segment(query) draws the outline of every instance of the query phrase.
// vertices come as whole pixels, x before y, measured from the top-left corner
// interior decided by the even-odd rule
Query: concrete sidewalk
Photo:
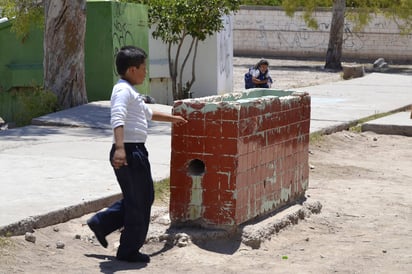
[[[405,109],[410,110],[408,106],[412,104],[412,76],[378,73],[373,73],[360,78],[349,80],[302,88],[295,89],[295,90],[308,92],[311,96],[311,125],[310,132],[316,132],[318,131],[326,133],[336,131],[337,128],[347,128],[348,125],[354,125],[358,120],[381,113],[400,111]]]
[[[0,169],[1,175],[0,184],[1,188],[0,211],[0,236],[9,231],[13,234],[20,234],[34,227],[42,227],[66,221],[100,209],[108,205],[119,197],[120,190],[108,161],[108,153],[111,145],[112,137],[109,122],[109,102],[96,102],[33,119],[33,125],[4,131],[0,131]],[[311,133],[316,132],[328,133],[341,130],[355,124],[358,120],[375,114],[403,110],[412,104],[412,76],[373,73],[361,78],[293,90],[308,92],[312,97],[311,114]],[[147,144],[154,180],[160,180],[169,177],[170,153],[170,127],[169,123],[151,122]],[[404,130],[411,130],[412,122],[408,112],[405,116],[397,114],[391,123],[405,125]],[[162,105],[149,105],[154,109],[167,112],[171,112],[171,107]]]

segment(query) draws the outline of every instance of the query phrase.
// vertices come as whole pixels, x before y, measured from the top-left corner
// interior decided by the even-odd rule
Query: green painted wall
[[[30,35],[23,39],[17,38],[15,33],[11,32],[12,23],[9,20],[0,24],[0,91],[5,91],[9,89],[13,86],[19,87],[32,86],[43,86],[43,31],[38,28],[33,28]]]
[[[87,17],[85,47],[85,65],[86,87],[89,101],[108,100],[111,94],[112,87],[118,78],[114,63],[114,55],[122,45],[133,45],[143,48],[149,55],[148,23],[147,6],[135,4],[109,1],[89,1],[87,3]],[[13,87],[38,86],[43,86],[43,31],[39,29],[33,29],[29,36],[23,42],[16,37],[15,33],[10,32],[11,21],[0,23],[0,91],[6,91]],[[138,88],[141,93],[149,94],[149,78]]]
[[[148,32],[149,34],[147,7],[143,5],[105,1],[88,1],[87,6],[87,26],[85,46],[85,70],[88,101],[106,100],[110,99],[113,84],[118,81],[115,64],[115,54],[123,45],[134,45],[143,48],[148,54],[149,46]],[[149,80],[147,77],[145,81],[138,89],[140,93],[149,94]]]

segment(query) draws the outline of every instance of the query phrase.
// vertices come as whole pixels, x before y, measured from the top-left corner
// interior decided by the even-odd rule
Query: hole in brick
[[[205,166],[204,162],[198,159],[195,159],[191,160],[188,166],[188,172],[190,176],[202,176],[205,172]]]

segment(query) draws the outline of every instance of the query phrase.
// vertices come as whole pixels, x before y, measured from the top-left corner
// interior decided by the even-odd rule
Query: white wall
[[[296,12],[294,17],[288,17],[282,9],[271,7],[251,7],[245,6],[234,16],[234,55],[276,56],[299,57],[326,57],[332,13],[328,11],[316,11],[313,16],[318,20],[319,28],[315,30],[308,28],[301,17],[302,12]],[[372,15],[372,21],[361,31],[355,32],[353,23],[346,20],[344,30],[343,58],[360,59],[370,59],[372,62],[381,56],[389,61],[412,62],[412,35],[401,35],[395,22],[384,17]]]
[[[155,99],[157,103],[169,105],[173,105],[173,100],[171,84],[171,80],[169,74],[167,47],[160,41],[155,40],[151,35],[152,31],[151,29],[149,36],[149,58],[150,64],[149,68],[150,80],[150,95]]]
[[[193,97],[201,97],[226,93],[233,91],[233,16],[227,16],[223,18],[225,28],[220,32],[199,43],[195,66],[196,80],[192,87]],[[149,40],[150,80],[150,95],[155,98],[157,103],[172,105],[173,101],[171,81],[169,74],[167,46],[158,40],[154,40],[150,34]],[[190,80],[192,74],[191,57],[186,64],[183,79],[184,83]],[[186,53],[188,49],[189,41],[188,39],[183,48],[182,52]],[[181,55],[179,59],[181,63],[185,57]]]

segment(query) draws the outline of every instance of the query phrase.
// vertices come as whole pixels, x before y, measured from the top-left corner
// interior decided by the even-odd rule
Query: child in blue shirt
[[[269,64],[267,60],[262,59],[253,67],[249,70],[249,72],[245,74],[245,89],[254,88],[270,88],[273,81],[270,75],[269,74]]]

